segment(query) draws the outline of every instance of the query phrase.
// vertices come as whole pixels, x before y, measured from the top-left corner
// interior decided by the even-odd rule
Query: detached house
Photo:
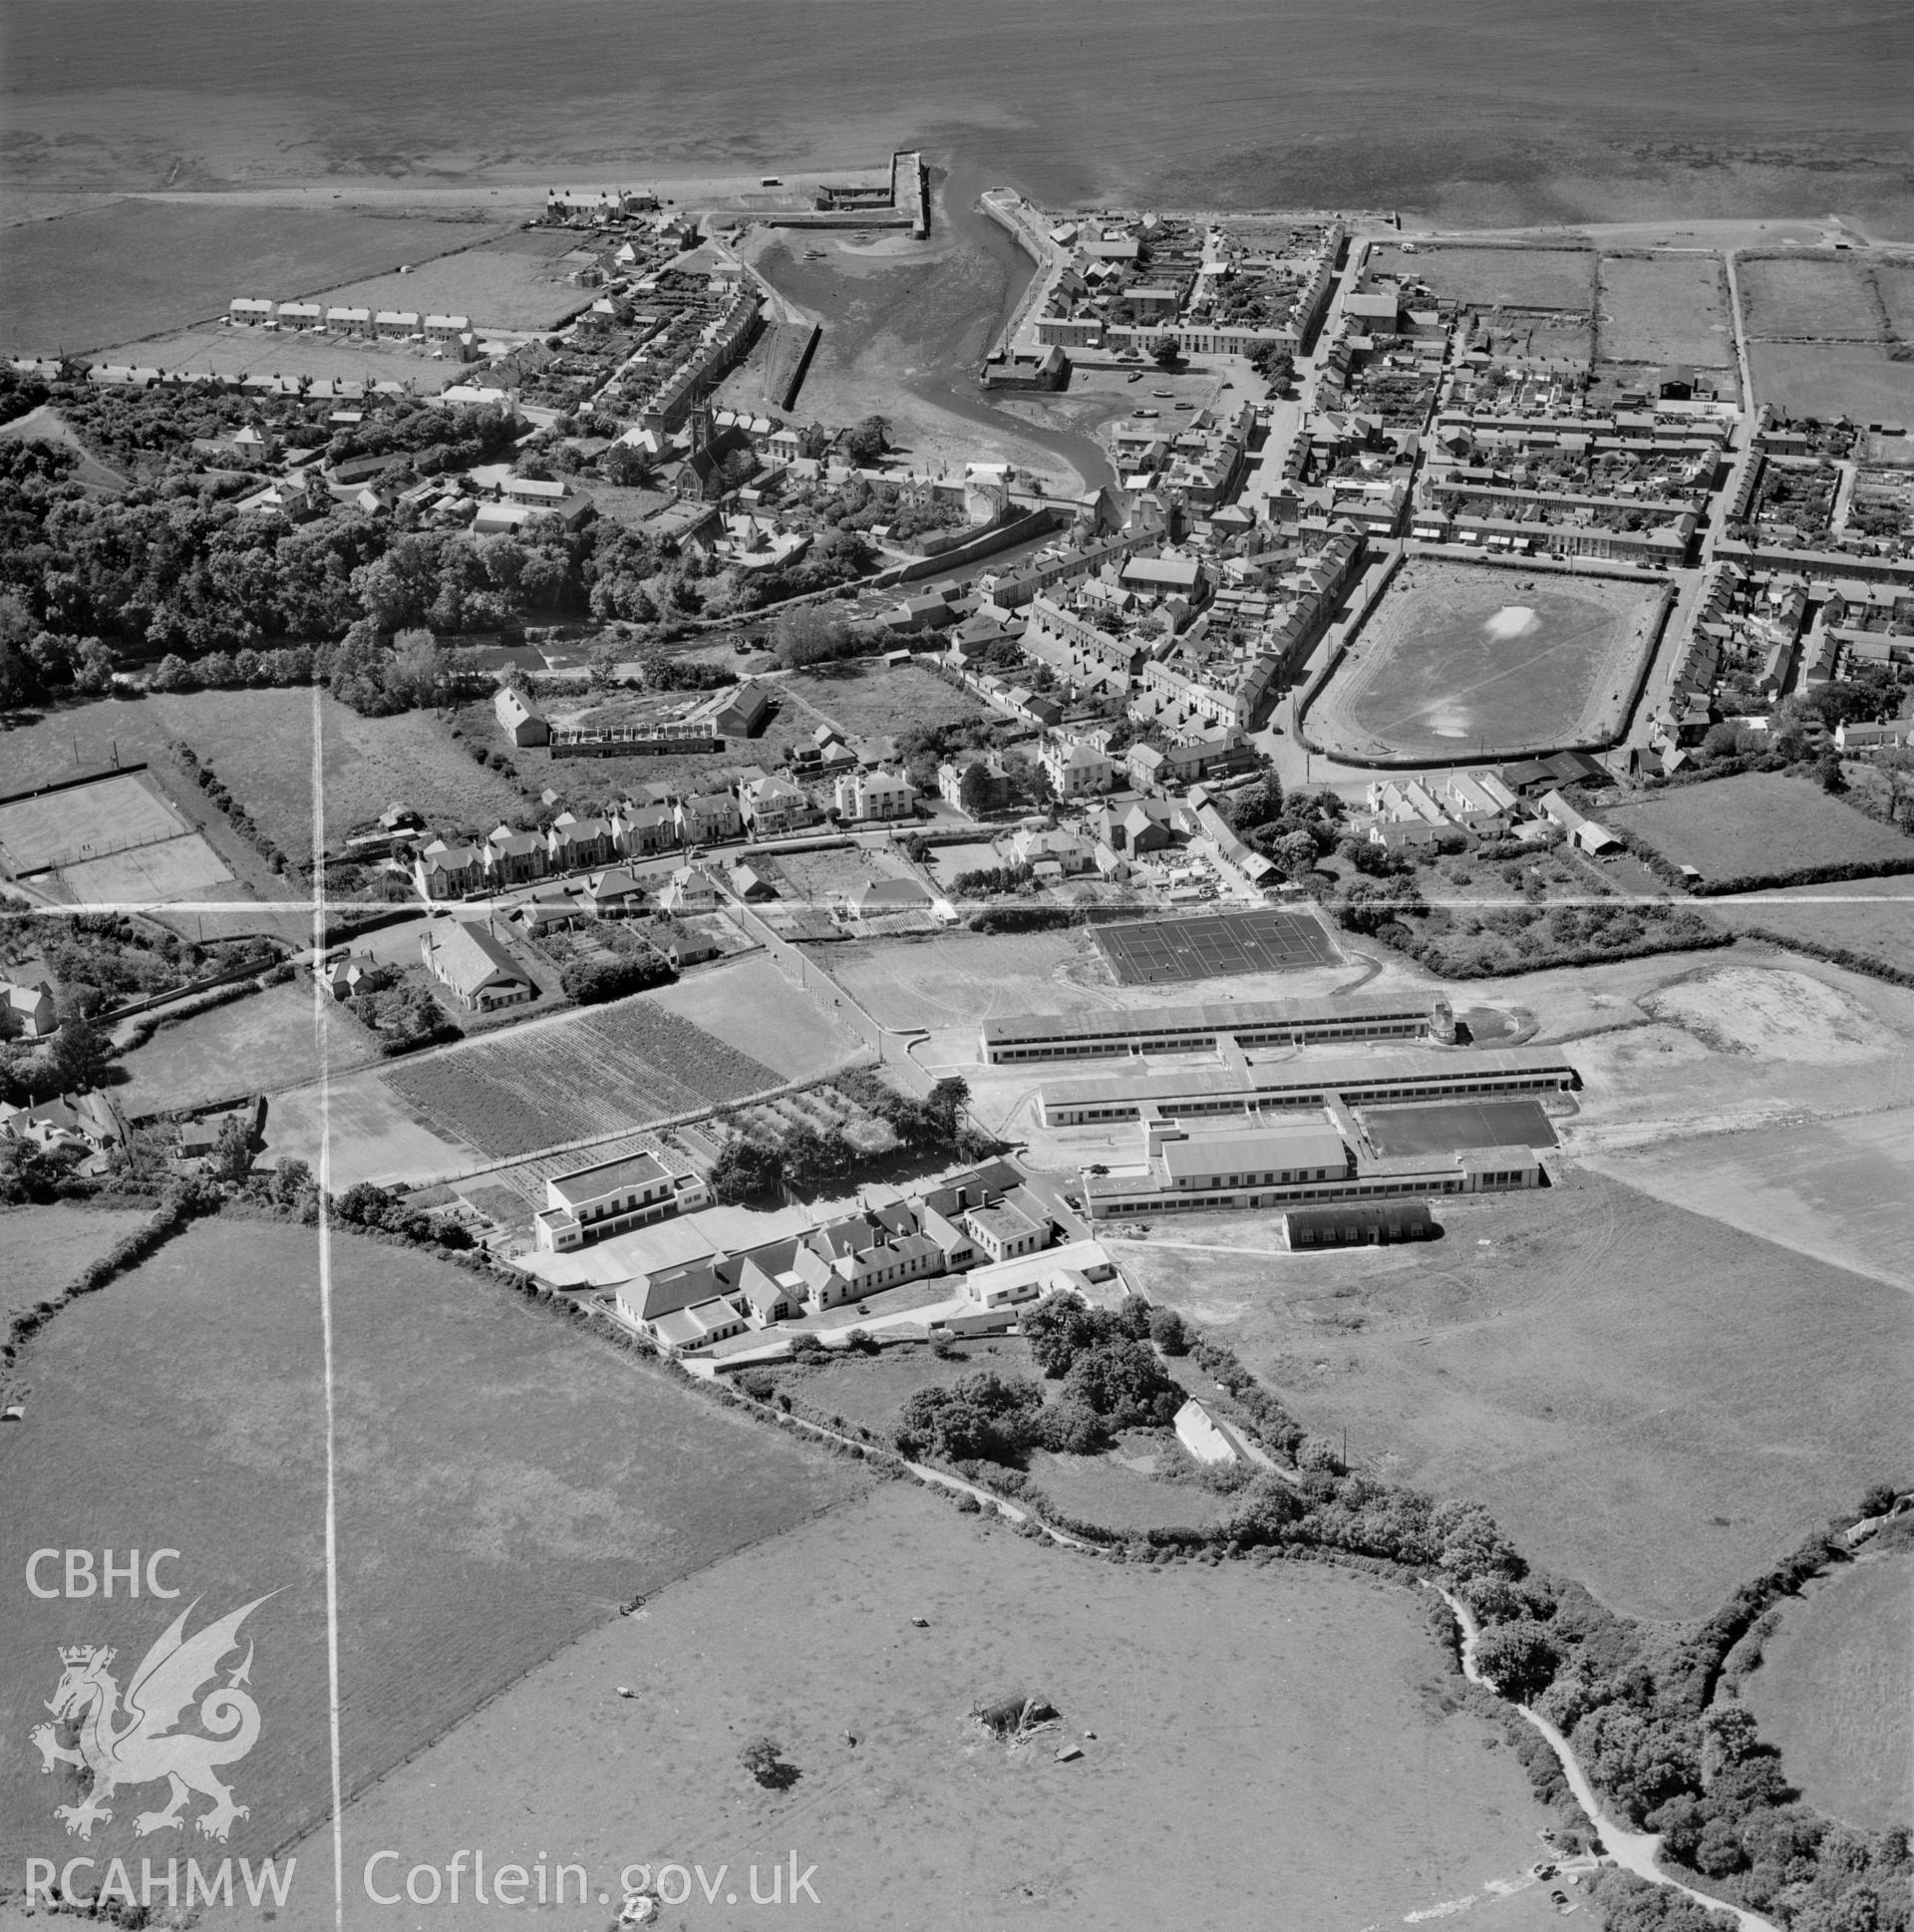
[[[879,770],[838,777],[834,790],[834,805],[838,815],[848,821],[904,819],[913,816],[916,795],[914,787],[904,778]]]
[[[0,1036],[33,1039],[43,1038],[57,1031],[58,1021],[53,993],[48,982],[43,980],[30,985],[0,980]]]
[[[1116,781],[1116,768],[1106,751],[1088,738],[1057,737],[1046,741],[1040,755],[1041,764],[1059,798],[1070,799],[1099,794],[1111,790]]]
[[[429,927],[420,940],[423,962],[469,1011],[489,1011],[512,1004],[527,1003],[536,997],[535,985],[504,946],[485,926],[455,921]]]
[[[748,782],[742,789],[742,810],[755,839],[779,835],[820,822],[823,815],[805,791],[786,780],[774,776]]]

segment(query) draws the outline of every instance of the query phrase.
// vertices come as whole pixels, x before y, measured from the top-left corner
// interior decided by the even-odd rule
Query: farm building
[[[1218,1418],[1202,1403],[1192,1398],[1184,1403],[1174,1417],[1173,1424],[1178,1440],[1197,1460],[1210,1465],[1221,1465],[1247,1461],[1267,1462],[1268,1458],[1255,1449],[1234,1427]]]
[[[550,725],[536,706],[522,694],[508,687],[498,691],[494,699],[494,714],[508,741],[516,747],[528,747],[546,744],[550,741]]]
[[[453,920],[442,927],[432,926],[420,937],[423,962],[469,1011],[486,1011],[535,999],[537,988],[498,938],[484,926]]]
[[[1411,1240],[1430,1240],[1438,1232],[1426,1202],[1390,1201],[1293,1208],[1281,1216],[1284,1243],[1292,1248],[1350,1245],[1379,1245]]]

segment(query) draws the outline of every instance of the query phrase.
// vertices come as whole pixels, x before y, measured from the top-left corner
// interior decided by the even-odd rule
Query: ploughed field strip
[[[1321,923],[1310,915],[1275,910],[1188,919],[1105,926],[1096,930],[1096,939],[1119,984],[1159,984],[1238,974],[1301,969],[1334,963],[1338,955]]]
[[[517,1154],[746,1098],[781,1086],[779,1074],[683,1018],[641,999],[592,1016],[471,1047],[386,1073],[381,1078],[435,1127],[490,1156]]]

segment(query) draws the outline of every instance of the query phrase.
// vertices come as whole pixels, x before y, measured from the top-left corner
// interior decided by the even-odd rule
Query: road
[[[1697,1890],[1663,1872],[1657,1861],[1660,1834],[1635,1832],[1620,1825],[1604,1810],[1586,1773],[1565,1738],[1554,1726],[1523,1704],[1514,1704],[1521,1717],[1540,1733],[1559,1761],[1571,1789],[1598,1832],[1603,1844],[1617,1865],[1641,1878],[1676,1891],[1710,1909],[1733,1915],[1744,1932],[1779,1932],[1779,1927],[1757,1914]],[[1494,1691],[1475,1663],[1475,1651],[1482,1631],[1469,1609],[1447,1590],[1432,1585],[1449,1606],[1463,1632],[1462,1667],[1468,1681]]]

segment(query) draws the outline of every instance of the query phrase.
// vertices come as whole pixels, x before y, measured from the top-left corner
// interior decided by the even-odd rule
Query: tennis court
[[[14,874],[26,874],[54,865],[73,865],[125,849],[186,834],[192,829],[138,772],[104,774],[93,781],[14,800],[0,806],[0,861]]]
[[[1378,1152],[1385,1157],[1442,1153],[1473,1147],[1504,1146],[1553,1147],[1559,1142],[1541,1104],[1524,1098],[1504,1101],[1467,1102],[1361,1109],[1361,1121]]]
[[[1295,970],[1335,963],[1339,956],[1322,922],[1309,913],[1269,910],[1095,927],[1095,937],[1119,984],[1140,985],[1174,983],[1221,976]]]

